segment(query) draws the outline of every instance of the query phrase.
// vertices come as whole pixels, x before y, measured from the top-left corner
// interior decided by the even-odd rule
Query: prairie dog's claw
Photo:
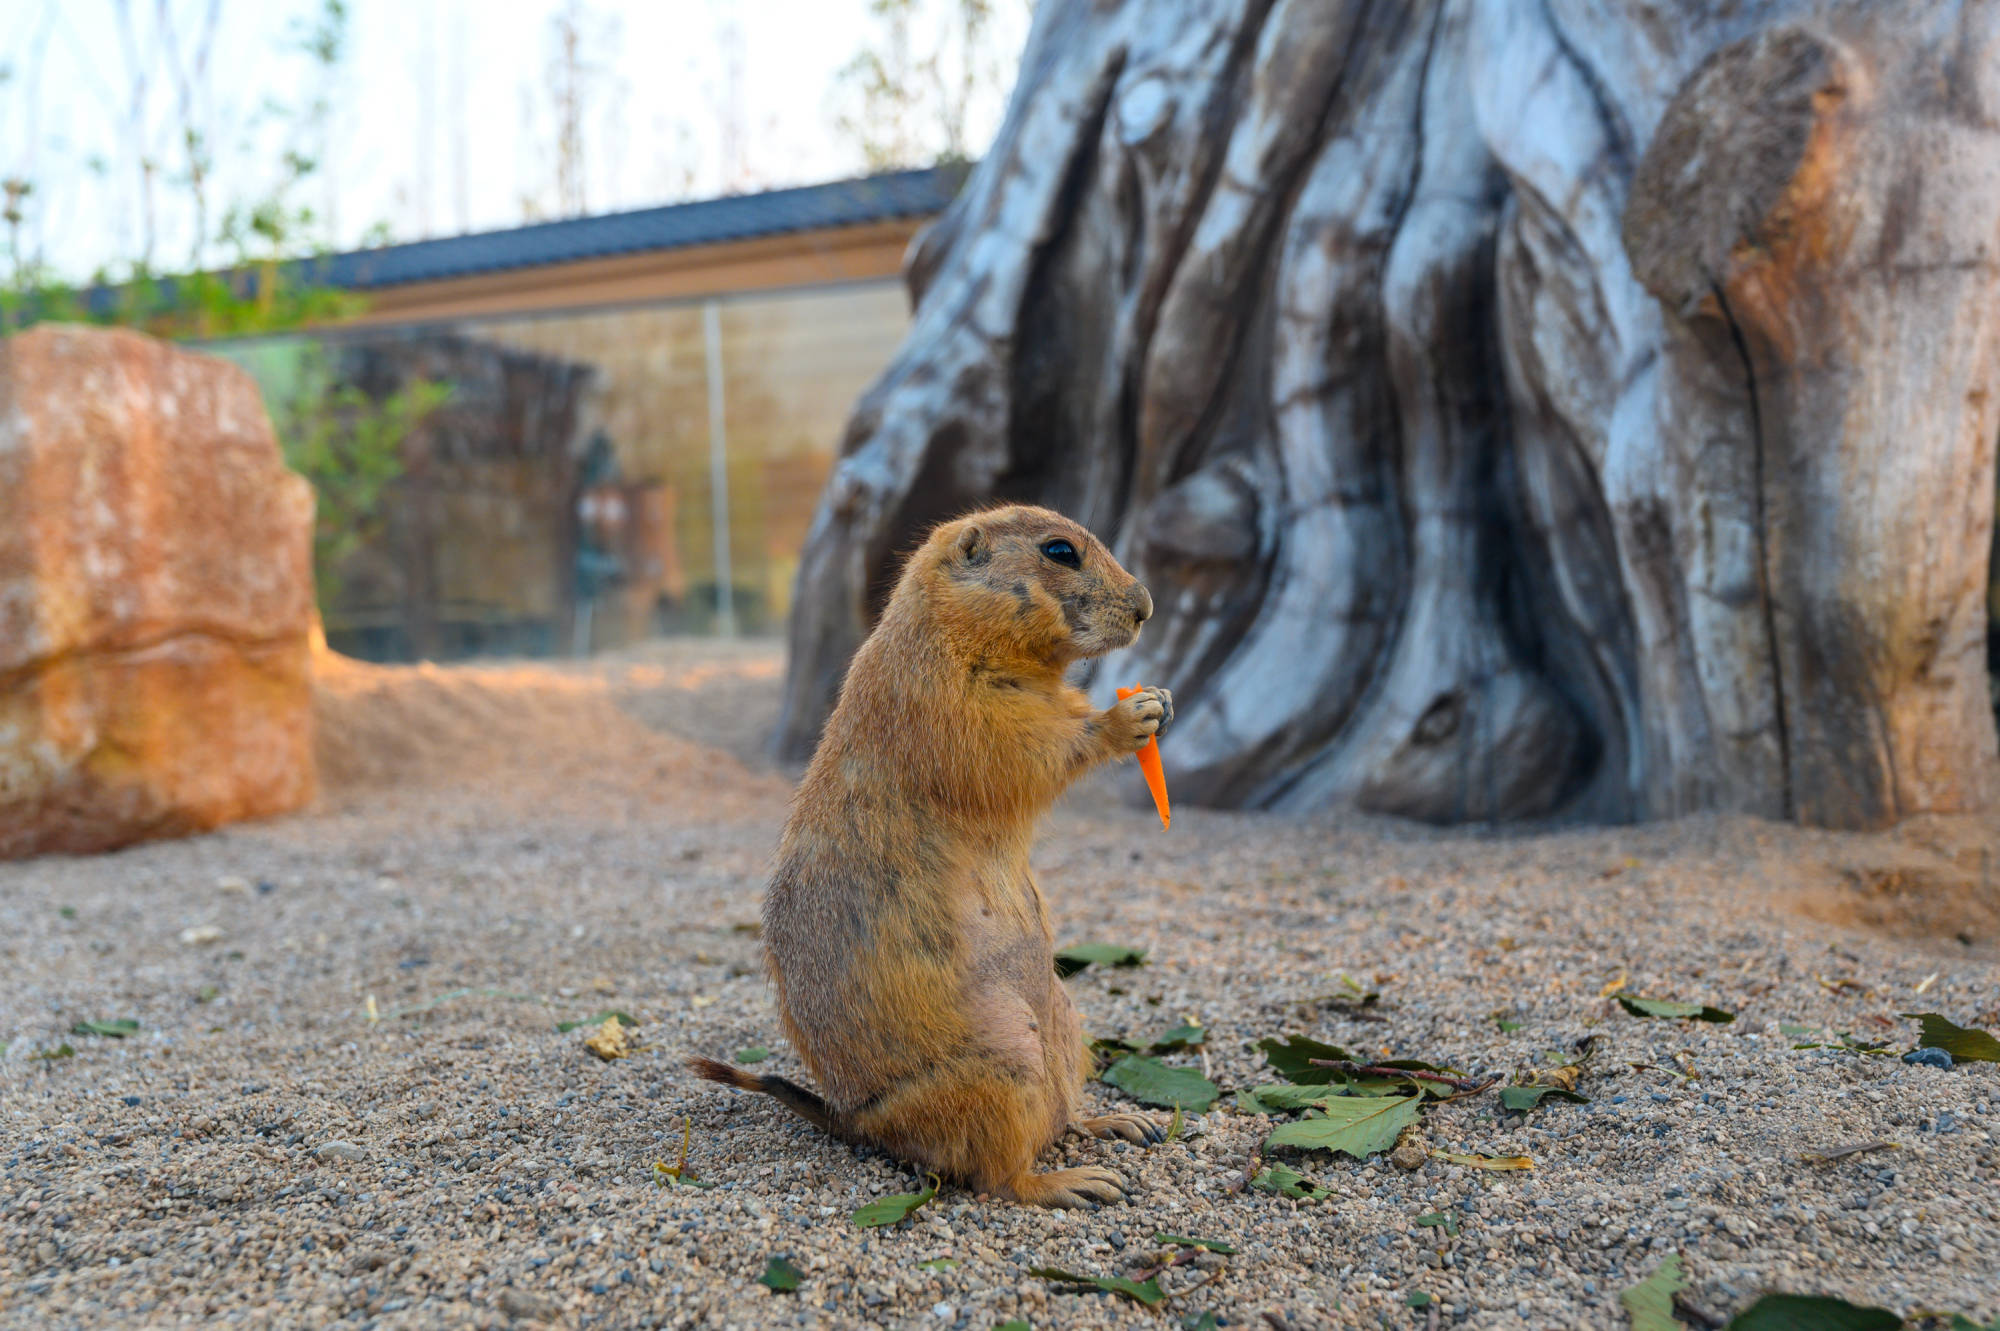
[[[1107,1140],[1122,1140],[1141,1146],[1155,1144],[1164,1140],[1164,1132],[1149,1118],[1135,1114],[1111,1114],[1080,1120],[1073,1126],[1096,1138]]]
[[[1172,693],[1164,688],[1146,687],[1119,702],[1107,715],[1119,723],[1128,747],[1135,751],[1164,731],[1174,717]]]

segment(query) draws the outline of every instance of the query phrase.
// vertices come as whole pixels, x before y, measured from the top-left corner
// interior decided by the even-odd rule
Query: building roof
[[[312,282],[339,288],[362,290],[618,255],[672,249],[935,214],[943,210],[957,192],[968,168],[949,165],[888,173],[828,183],[542,223],[510,229],[347,252],[307,261]]]

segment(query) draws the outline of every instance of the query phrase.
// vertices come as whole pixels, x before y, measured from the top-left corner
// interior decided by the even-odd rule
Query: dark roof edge
[[[362,292],[403,285],[632,254],[655,252],[885,221],[932,216],[945,210],[971,171],[971,163],[952,163],[809,185],[525,225],[519,227],[290,260],[280,265],[285,284]],[[106,318],[119,308],[128,287],[96,284],[77,293],[90,314]],[[254,267],[218,273],[243,295],[256,294],[260,274]],[[167,275],[154,281],[166,305],[173,306],[176,278]]]
[[[355,291],[614,256],[659,251],[936,214],[952,201],[970,166],[953,164],[748,194],[532,224],[504,230],[412,242],[298,261],[294,276],[311,283]]]

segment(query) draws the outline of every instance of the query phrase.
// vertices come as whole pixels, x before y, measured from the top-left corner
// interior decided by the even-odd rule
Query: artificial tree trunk
[[[807,753],[905,551],[931,522],[981,503],[1021,499],[1059,507],[1098,531],[1153,591],[1159,612],[1139,645],[1096,671],[1096,692],[1138,679],[1174,688],[1180,714],[1166,750],[1176,800],[1302,810],[1344,804],[1435,821],[1655,817],[1719,808],[1853,828],[1985,803],[1997,785],[1984,650],[2000,344],[2000,2],[1929,0],[1042,0],[1005,127],[953,206],[912,248],[915,323],[904,349],[857,407],[801,562],[780,752]]]

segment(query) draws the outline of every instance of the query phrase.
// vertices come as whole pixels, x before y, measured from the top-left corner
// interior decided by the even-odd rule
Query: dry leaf
[[[1812,1164],[1829,1164],[1859,1154],[1886,1149],[1898,1149],[1901,1143],[1885,1140],[1870,1140],[1839,1147],[1825,1152],[1801,1154],[1801,1159]]]
[[[1498,1171],[1532,1170],[1535,1166],[1531,1156],[1510,1156],[1500,1157],[1477,1154],[1460,1154],[1434,1150],[1432,1156],[1450,1163],[1473,1168]]]
[[[1604,985],[1600,990],[1600,997],[1608,997],[1624,989],[1628,983],[1629,975],[1628,971],[1621,970],[1617,978]]]
[[[1544,1086],[1574,1093],[1581,1074],[1581,1064],[1569,1064],[1560,1067],[1535,1071],[1525,1084],[1532,1086]]]
[[[587,1049],[602,1060],[611,1061],[629,1056],[634,1050],[627,1027],[613,1015],[584,1040]]]

